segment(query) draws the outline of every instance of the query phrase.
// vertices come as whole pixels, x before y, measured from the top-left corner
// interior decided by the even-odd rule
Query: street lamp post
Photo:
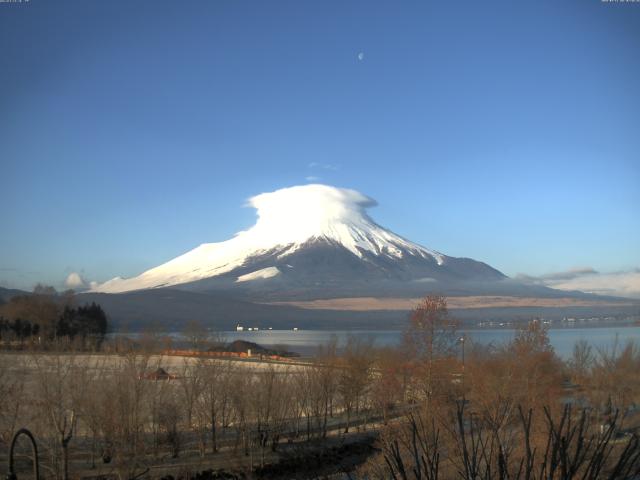
[[[35,480],[39,480],[39,462],[37,445],[34,437],[29,430],[22,428],[16,432],[13,437],[10,445],[9,456],[9,471],[6,477],[6,480],[18,480],[14,470],[14,451],[17,440],[20,435],[26,435],[30,440],[32,445],[33,459],[33,471]]]
[[[466,338],[464,334],[460,337],[459,336],[459,341],[461,345],[462,361],[462,385],[463,399],[465,396],[465,342]]]

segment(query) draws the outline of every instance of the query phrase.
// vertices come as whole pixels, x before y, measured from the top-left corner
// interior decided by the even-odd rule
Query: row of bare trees
[[[416,479],[455,478],[624,478],[636,471],[639,465],[635,407],[640,395],[640,350],[633,344],[598,351],[579,341],[571,358],[563,363],[554,352],[541,322],[532,322],[517,331],[511,343],[486,347],[461,337],[442,297],[427,297],[414,311],[403,344],[397,348],[374,348],[372,340],[353,337],[339,348],[335,340],[322,347],[312,363],[298,365],[268,364],[199,358],[166,357],[134,350],[116,355],[53,353],[5,354],[0,357],[0,448],[4,449],[18,427],[32,428],[42,447],[44,470],[50,478],[67,479],[92,469],[130,479],[144,473],[150,467],[178,457],[214,462],[221,450],[248,468],[262,464],[285,443],[327,439],[331,432],[343,434],[365,430],[380,431],[380,453],[362,468],[362,477]]]
[[[367,421],[376,402],[372,396],[381,389],[373,389],[377,377],[373,372],[375,355],[370,341],[351,339],[341,356],[336,355],[336,342],[325,346],[315,362],[304,365],[277,365],[202,358],[165,357],[133,351],[122,355],[95,355],[54,352],[0,355],[0,402],[3,406],[0,417],[0,449],[4,450],[18,427],[29,426],[40,442],[44,471],[53,478],[67,479],[92,468],[116,474],[121,478],[133,478],[151,466],[179,456],[210,456],[222,449],[241,458],[251,455],[256,465],[264,463],[265,456],[276,451],[281,443],[325,437],[331,429],[349,430]]]

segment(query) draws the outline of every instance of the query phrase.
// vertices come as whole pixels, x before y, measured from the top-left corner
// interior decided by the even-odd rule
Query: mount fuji
[[[217,328],[232,328],[239,322],[262,327],[287,328],[296,325],[306,328],[395,328],[404,325],[407,313],[419,298],[429,293],[446,294],[457,318],[470,320],[529,318],[540,315],[557,317],[601,313],[627,312],[638,306],[622,304],[618,300],[577,292],[560,291],[511,279],[489,265],[472,259],[451,257],[408,240],[377,224],[367,213],[367,209],[376,205],[374,200],[354,190],[315,184],[277,190],[251,197],[247,203],[256,209],[258,218],[255,225],[224,242],[203,244],[176,258],[131,278],[113,278],[81,294],[85,301],[96,301],[104,307],[116,325],[137,328],[157,321],[167,328],[181,328],[185,321],[195,319],[214,322]]]
[[[483,263],[471,259],[451,257],[412,242],[377,224],[367,213],[367,209],[377,204],[374,200],[354,190],[316,184],[281,189],[249,198],[249,205],[257,209],[258,220],[253,227],[224,242],[204,244],[174,259],[132,278],[125,279],[118,277],[93,287],[92,292],[119,293],[150,289],[173,288],[197,292],[230,291],[260,299],[307,299],[352,296],[393,295],[414,295],[430,289],[476,291],[480,284],[495,286],[508,278],[497,270]]]

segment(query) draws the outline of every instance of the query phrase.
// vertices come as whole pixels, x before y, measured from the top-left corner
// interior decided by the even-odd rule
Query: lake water
[[[343,344],[350,335],[373,338],[375,346],[389,346],[398,345],[402,340],[402,331],[356,330],[349,331],[291,330],[258,330],[260,331],[227,332],[223,333],[225,341],[244,340],[251,341],[266,347],[282,346],[292,351],[306,355],[313,354],[319,345],[328,343],[333,336],[337,337],[338,343]],[[567,328],[553,328],[548,331],[550,341],[557,354],[564,358],[570,357],[575,343],[580,340],[587,340],[594,348],[611,349],[617,340],[619,346],[630,340],[640,343],[640,326],[618,326],[614,327],[581,328],[577,327]],[[501,328],[487,329],[460,330],[460,334],[464,334],[469,341],[485,345],[492,344],[496,345],[510,341],[514,336],[514,330]]]

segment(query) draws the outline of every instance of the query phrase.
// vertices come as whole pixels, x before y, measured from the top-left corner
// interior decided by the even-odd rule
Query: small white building
[[[236,329],[236,331],[243,331],[244,329],[244,327],[239,324],[237,324]]]

